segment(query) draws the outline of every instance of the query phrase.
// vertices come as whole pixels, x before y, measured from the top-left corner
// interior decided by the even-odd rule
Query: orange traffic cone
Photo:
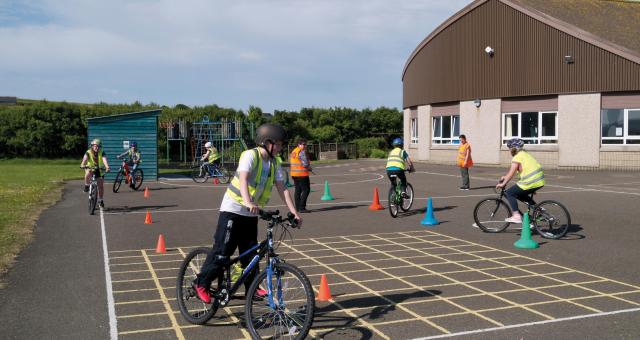
[[[378,189],[376,186],[374,189],[373,201],[372,204],[367,208],[370,210],[384,210],[384,207],[380,204],[379,199],[379,194]]]
[[[220,184],[220,182],[218,178],[214,178],[213,181],[214,184]]]
[[[145,187],[144,194],[144,198],[146,198],[144,199],[149,198],[149,191],[148,187]]]
[[[156,248],[156,253],[162,253],[162,254],[166,253],[165,241],[164,238],[162,234],[160,234],[158,240]]]
[[[325,274],[322,274],[321,279],[319,291],[316,300],[321,301],[328,301],[332,299],[332,298]]]
[[[146,224],[150,224],[154,223],[152,221],[151,215],[149,211],[148,212],[147,210],[145,219],[144,223]]]

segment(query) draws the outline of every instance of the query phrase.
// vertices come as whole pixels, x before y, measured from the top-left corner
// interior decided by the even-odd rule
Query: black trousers
[[[396,178],[391,177],[391,175],[396,175],[399,180],[400,178],[402,191],[405,191],[407,183],[406,175],[404,170],[387,170],[387,174],[390,181],[393,187],[395,187],[396,183]]]
[[[514,185],[506,190],[505,193],[506,198],[510,205],[513,212],[521,213],[518,207],[517,200],[528,203],[530,205],[536,205],[535,201],[528,195],[535,192],[543,187],[541,187],[525,190],[521,189],[518,185]]]
[[[310,192],[310,180],[308,176],[300,177],[292,177],[294,182],[295,187],[294,198],[296,210],[300,211],[302,209],[306,209],[306,205],[308,196]]]
[[[234,254],[236,248],[239,248],[240,255],[257,244],[257,232],[258,218],[244,216],[229,212],[221,212],[219,216],[217,228],[214,237],[214,244],[212,249],[209,253],[196,279],[196,283],[201,286],[207,287],[218,277],[221,266],[228,262],[230,257]],[[259,271],[259,267],[251,273],[244,282],[246,291]],[[242,267],[246,268],[249,264],[253,256],[247,255],[241,261]]]

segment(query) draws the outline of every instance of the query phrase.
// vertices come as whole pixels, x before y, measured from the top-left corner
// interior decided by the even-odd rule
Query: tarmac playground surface
[[[480,199],[494,195],[491,188],[506,169],[472,167],[471,190],[461,192],[458,168],[417,163],[417,173],[407,175],[417,197],[410,211],[393,219],[386,210],[369,211],[374,187],[379,189],[382,206],[387,207],[386,196],[389,184],[384,173],[384,161],[354,160],[315,166],[311,193],[303,227],[293,231],[293,239],[286,239],[277,250],[285,260],[303,269],[317,293],[321,275],[326,274],[333,300],[316,303],[316,314],[310,337],[330,339],[485,338],[640,338],[640,261],[637,209],[640,204],[640,180],[638,173],[546,171],[547,184],[535,200],[556,199],[569,208],[573,224],[565,240],[546,240],[534,234],[541,247],[532,251],[513,248],[520,231],[513,225],[501,234],[486,234],[473,227],[473,208]],[[124,188],[116,195],[107,183],[106,208],[96,216],[87,216],[79,182],[67,183],[63,200],[44,213],[37,226],[35,243],[25,251],[7,277],[8,287],[0,292],[0,316],[8,322],[0,330],[10,338],[30,338],[47,335],[131,339],[242,339],[250,337],[239,321],[244,317],[244,299],[235,299],[204,326],[191,325],[181,317],[175,299],[176,274],[183,258],[196,246],[210,246],[225,185],[197,184],[189,179],[171,178],[149,183],[150,198]],[[34,315],[25,284],[35,286],[46,276],[49,288],[39,307],[44,312]],[[432,197],[438,226],[422,226],[427,197]],[[159,233],[166,239],[167,254],[157,254],[155,250]],[[329,184],[334,201],[320,201],[326,180]],[[269,206],[286,211],[276,194]],[[41,322],[25,321],[19,317],[22,310]],[[143,224],[146,211],[151,211],[153,225]],[[260,239],[264,234],[264,223],[260,222]]]

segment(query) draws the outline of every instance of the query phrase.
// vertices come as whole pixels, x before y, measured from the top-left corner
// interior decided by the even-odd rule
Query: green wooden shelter
[[[102,140],[103,149],[107,156],[108,161],[112,171],[104,176],[108,180],[113,180],[121,162],[115,157],[128,149],[130,141],[136,141],[139,149],[142,155],[142,160],[140,168],[143,169],[145,181],[157,180],[158,176],[158,150],[157,145],[158,123],[158,117],[162,110],[152,110],[148,111],[128,113],[109,116],[97,117],[88,119],[88,146],[94,138],[98,138]]]

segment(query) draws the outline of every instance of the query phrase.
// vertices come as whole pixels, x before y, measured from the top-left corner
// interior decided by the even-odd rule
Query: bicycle
[[[198,248],[189,253],[181,264],[177,280],[177,301],[182,315],[189,323],[202,325],[212,318],[220,306],[226,306],[239,287],[243,284],[250,273],[257,270],[259,261],[266,257],[266,269],[258,274],[247,291],[245,306],[245,318],[247,327],[253,339],[267,337],[274,338],[279,336],[302,339],[306,337],[313,322],[315,309],[314,292],[308,278],[299,268],[284,262],[275,252],[273,244],[273,228],[282,227],[282,236],[289,234],[288,227],[298,227],[293,215],[289,213],[287,218],[279,217],[279,211],[261,211],[260,218],[268,222],[266,239],[254,247],[235,258],[226,261],[220,270],[220,274],[208,289],[212,299],[211,304],[206,304],[198,298],[193,283],[211,248]],[[231,279],[232,267],[246,256],[253,256],[251,261],[234,284]],[[260,286],[266,287],[267,295],[261,298],[255,295]]]
[[[566,235],[571,224],[571,217],[566,207],[560,202],[553,200],[546,200],[536,204],[533,200],[534,193],[530,193],[529,197],[534,204],[530,205],[528,202],[524,202],[527,207],[527,214],[529,214],[531,226],[544,238],[553,239],[559,239]],[[496,233],[504,231],[511,223],[504,220],[512,215],[512,210],[503,199],[506,188],[502,187],[497,197],[484,199],[477,203],[474,209],[474,219],[477,226],[485,232]]]
[[[97,204],[98,192],[98,186],[97,179],[95,171],[99,168],[97,167],[84,166],[79,168],[93,170],[89,186],[89,205],[88,210],[90,215],[94,215],[95,209]],[[99,169],[103,171],[107,169],[103,168]],[[101,177],[104,177],[103,173]]]
[[[131,184],[129,186],[136,192],[141,186],[144,179],[143,169],[137,168],[131,173],[129,166],[126,161],[123,160],[121,165],[116,175],[113,186],[113,192],[117,193],[121,185],[124,178],[126,178],[125,184]],[[122,159],[119,156],[118,159]]]
[[[394,218],[396,218],[398,214],[399,208],[404,212],[408,211],[411,207],[414,199],[414,193],[412,185],[407,181],[405,191],[407,197],[403,197],[402,193],[402,189],[401,182],[397,177],[398,176],[393,174],[389,176],[395,179],[395,185],[390,188],[388,196],[389,208],[390,215]],[[411,172],[408,170],[403,170],[406,172]]]
[[[193,168],[191,176],[194,182],[199,183],[203,183],[207,181],[211,177],[219,179],[220,183],[224,184],[228,183],[231,177],[230,173],[225,169],[216,165],[206,162],[204,162],[199,165]]]

